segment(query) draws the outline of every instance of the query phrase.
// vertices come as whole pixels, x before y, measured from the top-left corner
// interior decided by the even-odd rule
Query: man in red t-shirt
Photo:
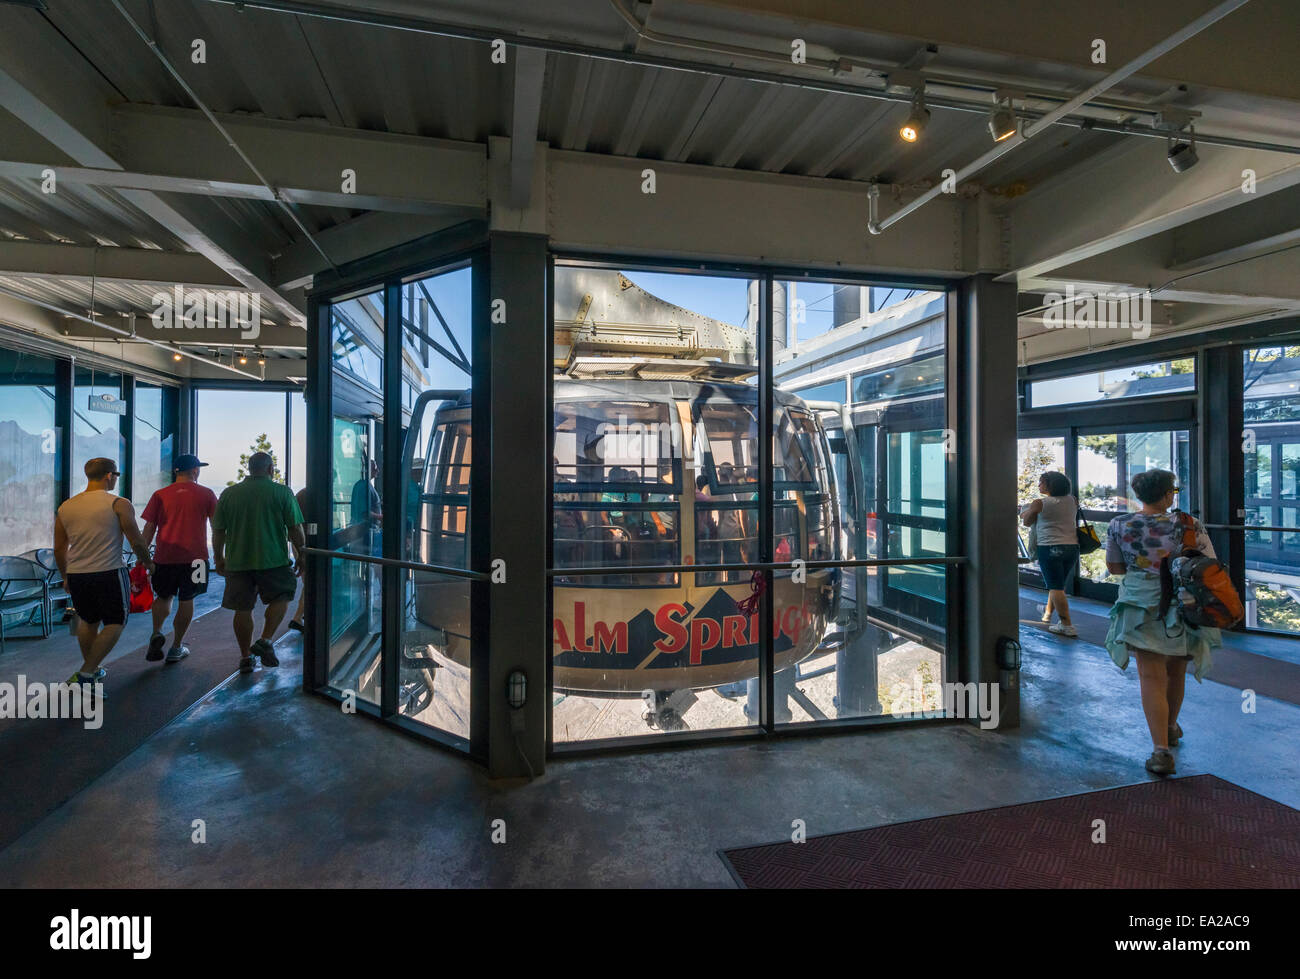
[[[146,655],[148,661],[162,660],[165,641],[162,629],[171,610],[172,598],[179,596],[178,608],[173,624],[174,642],[166,657],[166,663],[178,662],[190,653],[182,641],[192,619],[194,596],[206,592],[209,570],[207,525],[218,506],[215,492],[197,483],[201,467],[208,465],[192,454],[183,454],[176,459],[174,483],[154,492],[142,514],[145,524],[143,535],[147,546],[157,536],[154,557],[156,570],[151,579],[156,598],[152,608],[153,632]]]

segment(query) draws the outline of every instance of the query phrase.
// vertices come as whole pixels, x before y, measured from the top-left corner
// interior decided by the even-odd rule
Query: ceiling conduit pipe
[[[979,158],[956,173],[955,180],[959,183],[979,172],[1034,135],[1070,113],[1232,12],[1245,5],[1250,0],[1225,0],[1203,15],[1055,109],[1028,125],[1021,125],[1015,135],[998,144]],[[871,234],[877,235],[943,193],[943,183],[936,185],[882,221],[877,221],[869,215],[868,228]]]

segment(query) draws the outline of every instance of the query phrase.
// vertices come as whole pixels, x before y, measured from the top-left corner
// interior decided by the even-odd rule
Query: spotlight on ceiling
[[[916,142],[920,136],[929,120],[931,113],[925,105],[922,87],[915,90],[911,111],[907,119],[900,128],[899,133],[900,138],[909,143]]]
[[[247,364],[247,357],[245,353],[241,352],[239,358],[239,362],[242,366]]]
[[[1199,158],[1196,150],[1194,132],[1189,130],[1189,138],[1185,140],[1176,140],[1170,137],[1167,154],[1168,163],[1175,173],[1182,173],[1190,169],[1197,164]]]
[[[173,354],[173,360],[178,362],[182,360],[182,354],[178,352]]]
[[[1009,98],[1005,103],[1000,103],[992,110],[988,122],[988,128],[991,136],[995,142],[1001,142],[1013,136],[1017,132],[1018,121]]]

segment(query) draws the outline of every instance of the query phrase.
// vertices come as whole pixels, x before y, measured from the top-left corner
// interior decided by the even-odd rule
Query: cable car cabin
[[[654,571],[646,568],[715,564],[745,564],[759,561],[758,403],[752,368],[701,361],[582,358],[554,384],[553,501],[553,619],[551,636],[555,687],[561,691],[615,696],[714,687],[758,676],[760,580],[748,570]],[[774,559],[836,560],[842,557],[839,504],[824,428],[817,414],[796,397],[776,391],[774,409]],[[410,433],[425,433],[422,460],[408,443],[408,468],[420,489],[412,534],[415,562],[466,566],[469,479],[469,408],[466,394],[458,403],[442,403],[429,426],[420,417],[435,401],[423,395],[414,408]],[[773,620],[776,671],[788,669],[818,648],[834,618],[840,573],[833,569],[778,570],[774,575]],[[456,662],[468,663],[468,589],[419,571],[413,578],[413,613],[435,647]]]

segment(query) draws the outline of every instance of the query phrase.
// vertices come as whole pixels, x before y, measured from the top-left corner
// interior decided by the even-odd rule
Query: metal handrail
[[[613,575],[680,573],[709,573],[730,571],[779,570],[794,570],[796,566],[793,562],[751,562],[731,564],[702,564],[600,567],[592,568],[551,568],[546,571],[547,577],[566,576],[576,577]],[[966,564],[967,557],[943,557],[942,558],[843,560],[803,561],[799,567],[810,570],[845,567],[903,566],[940,566]]]
[[[1208,530],[1252,531],[1294,533],[1300,533],[1300,526],[1282,527],[1247,525],[1234,525],[1212,524],[1207,523],[1202,526]]]
[[[394,559],[309,547],[303,547],[299,549],[301,553],[323,557],[343,559],[384,566],[389,566],[434,573],[480,581],[489,580],[490,574],[459,568],[405,561]]]

